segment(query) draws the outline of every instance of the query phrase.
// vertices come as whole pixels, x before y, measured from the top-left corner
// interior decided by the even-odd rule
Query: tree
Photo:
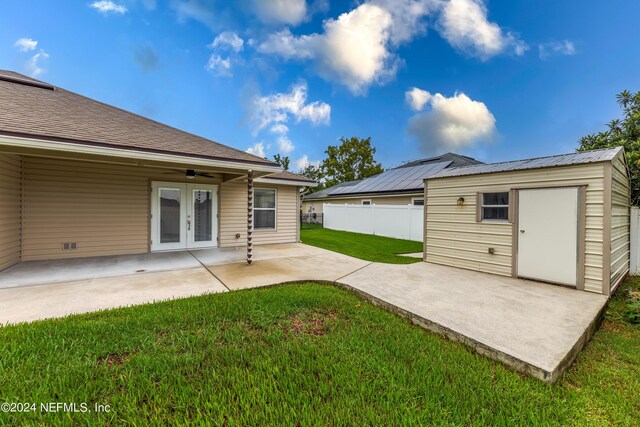
[[[362,179],[381,173],[383,169],[382,165],[374,160],[375,148],[371,146],[371,138],[362,139],[355,137],[347,139],[343,137],[340,140],[341,144],[337,146],[329,146],[325,152],[328,157],[322,162],[321,169],[324,180],[325,187],[329,187],[343,182]]]
[[[273,157],[273,161],[280,166],[285,170],[289,170],[290,160],[291,159],[287,156],[282,156],[279,154],[275,154]]]
[[[620,146],[624,147],[630,174],[631,188],[631,201],[634,206],[640,204],[640,91],[634,94],[626,90],[616,95],[616,100],[623,110],[623,119],[615,119],[608,123],[606,131],[588,135],[580,139],[580,144],[579,151]]]
[[[323,178],[321,168],[318,166],[312,164],[308,164],[304,168],[297,172],[300,175],[304,176],[317,182],[319,186],[305,188],[305,193],[312,193],[321,190],[325,188],[322,178]]]

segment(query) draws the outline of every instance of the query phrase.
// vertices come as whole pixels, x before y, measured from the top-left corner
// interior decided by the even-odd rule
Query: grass
[[[372,235],[325,229],[315,224],[303,224],[301,231],[301,239],[303,243],[340,253],[368,261],[395,264],[408,264],[422,261],[421,258],[414,258],[396,255],[410,253],[423,252],[422,243],[418,242]]]
[[[622,289],[611,303],[603,326],[562,381],[553,387],[514,372],[458,344],[441,338],[366,302],[355,295],[331,286],[308,283],[204,296],[0,328],[0,402],[69,402],[110,405],[110,413],[0,413],[0,424],[72,425],[170,425],[187,423],[221,425],[526,425],[637,425],[640,414],[640,327],[624,323],[626,290]],[[634,278],[624,284],[638,290],[640,281]]]

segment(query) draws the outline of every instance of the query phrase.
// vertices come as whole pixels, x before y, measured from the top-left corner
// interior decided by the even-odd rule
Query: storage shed
[[[429,262],[501,275],[524,278],[568,286],[578,289],[608,295],[613,291],[629,271],[630,249],[630,194],[629,175],[622,146],[555,156],[496,163],[474,165],[443,170],[425,180],[425,195],[424,260]]]

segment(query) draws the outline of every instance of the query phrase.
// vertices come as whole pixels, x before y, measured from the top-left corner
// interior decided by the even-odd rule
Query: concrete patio
[[[373,302],[408,318],[420,326],[471,346],[477,351],[548,382],[553,382],[559,378],[594,332],[600,315],[606,304],[606,297],[556,286],[424,263],[397,265],[372,263],[302,244],[256,246],[253,265],[246,265],[243,250],[223,249],[22,263],[0,273],[0,324],[22,322],[135,304],[298,281],[318,281],[334,283],[356,292]]]

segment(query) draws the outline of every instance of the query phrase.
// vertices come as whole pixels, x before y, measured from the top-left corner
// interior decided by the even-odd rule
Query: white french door
[[[210,247],[217,247],[217,186],[213,185],[176,183],[166,182],[152,182],[151,211],[151,250],[155,251]]]

